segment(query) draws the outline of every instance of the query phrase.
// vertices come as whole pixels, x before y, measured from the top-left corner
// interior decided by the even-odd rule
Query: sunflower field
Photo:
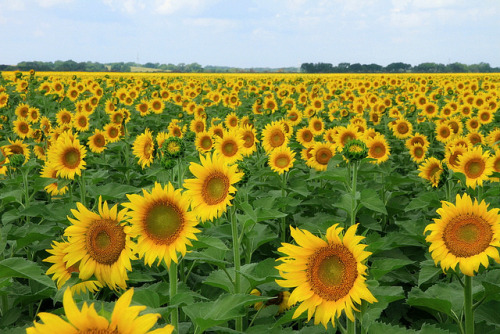
[[[0,333],[398,333],[500,333],[500,74],[445,74],[309,75],[305,74],[206,74],[202,75],[32,72],[0,72]]]

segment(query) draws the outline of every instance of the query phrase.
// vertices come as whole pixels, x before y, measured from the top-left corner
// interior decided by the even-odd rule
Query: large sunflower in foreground
[[[189,169],[196,178],[185,180],[183,187],[187,189],[186,193],[192,200],[192,205],[202,222],[219,217],[226,209],[233,197],[230,195],[236,193],[236,188],[232,185],[242,179],[243,173],[237,172],[238,168],[236,164],[230,166],[226,163],[224,158],[215,153],[205,157],[200,155],[201,165],[196,163],[191,163]]]
[[[130,259],[135,259],[133,251],[134,243],[131,238],[135,236],[125,221],[126,209],[118,211],[116,205],[109,209],[107,202],[102,203],[100,196],[98,206],[98,213],[90,211],[81,203],[77,203],[77,210],[70,210],[76,219],[67,217],[72,224],[66,228],[64,234],[68,239],[67,254],[64,258],[68,267],[79,263],[79,276],[82,280],[86,280],[93,276],[102,283],[113,289],[121,288],[126,290],[127,270],[132,271]]]
[[[74,180],[75,174],[80,175],[82,170],[85,169],[86,162],[83,160],[86,155],[86,148],[80,144],[80,141],[69,132],[64,132],[51,147],[48,152],[48,161],[57,171],[57,176]]]
[[[139,159],[138,163],[144,170],[144,167],[149,167],[153,161],[154,157],[153,153],[154,151],[154,144],[152,134],[150,130],[146,129],[144,133],[140,134],[135,140],[133,144],[133,154]]]
[[[366,245],[359,243],[364,237],[355,235],[358,224],[351,226],[342,238],[343,229],[336,224],[327,229],[326,235],[326,241],[305,230],[301,230],[291,227],[291,234],[298,245],[285,243],[277,250],[286,255],[277,260],[284,262],[277,267],[283,280],[276,280],[277,284],[286,288],[295,288],[289,298],[289,306],[301,302],[293,314],[294,319],[307,310],[309,320],[315,315],[314,324],[322,323],[326,327],[330,320],[335,327],[335,320],[344,312],[349,319],[354,320],[353,310],[357,310],[354,303],[361,304],[362,299],[368,302],[372,303],[377,301],[368,289],[365,283],[367,272],[367,267],[363,262],[371,253],[364,250]]]
[[[189,210],[190,201],[189,196],[181,192],[181,189],[175,189],[170,183],[163,188],[159,183],[155,183],[153,189],[149,192],[143,189],[143,195],[133,194],[127,196],[130,202],[122,204],[131,210],[128,214],[132,225],[132,233],[138,236],[136,251],[140,258],[144,258],[145,263],[151,266],[158,258],[158,265],[163,259],[169,268],[172,261],[178,263],[177,251],[184,255],[186,252],[186,244],[191,246],[190,239],[197,240],[195,233],[201,232],[195,227],[198,223],[195,214]]]
[[[500,264],[500,256],[497,247],[500,247],[500,217],[498,208],[488,210],[488,205],[483,200],[479,204],[477,200],[472,201],[469,195],[465,194],[461,197],[456,195],[456,205],[442,200],[442,207],[436,211],[441,216],[425,227],[424,233],[432,232],[426,236],[426,241],[431,243],[429,250],[437,266],[439,262],[444,272],[451,267],[454,271],[458,263],[460,269],[465,275],[472,276],[478,271],[481,264],[487,269],[490,257]]]
[[[116,301],[110,320],[98,314],[93,303],[89,306],[85,301],[80,311],[77,306],[72,295],[71,290],[67,289],[64,294],[63,301],[65,319],[54,314],[43,312],[37,314],[44,324],[34,322],[34,326],[26,329],[26,334],[51,334],[56,333],[63,334],[92,333],[112,334],[125,333],[143,334],[147,333],[152,334],[170,334],[175,328],[171,325],[166,325],[165,327],[150,331],[160,317],[160,314],[154,313],[150,313],[138,316],[140,312],[147,308],[144,306],[130,306],[133,295],[133,289],[128,290]]]

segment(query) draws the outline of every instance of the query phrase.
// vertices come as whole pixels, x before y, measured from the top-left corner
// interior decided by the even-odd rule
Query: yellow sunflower
[[[158,259],[158,266],[163,259],[169,268],[172,260],[178,264],[178,257],[177,252],[179,252],[184,256],[186,253],[186,245],[192,246],[189,239],[197,240],[195,233],[201,232],[195,227],[198,223],[195,214],[189,210],[190,202],[190,198],[186,193],[182,193],[180,189],[175,189],[170,183],[163,188],[159,183],[155,183],[153,189],[149,192],[143,189],[143,196],[137,194],[127,195],[129,202],[122,205],[131,210],[128,214],[132,225],[131,230],[134,235],[138,235],[136,251],[140,258],[144,258],[144,262],[150,266]]]
[[[201,153],[205,153],[211,151],[213,147],[214,143],[212,136],[209,132],[203,131],[204,132],[197,133],[195,139],[195,146],[197,150]]]
[[[310,152],[311,157],[306,161],[306,165],[313,168],[318,171],[326,171],[328,163],[335,153],[336,150],[334,145],[328,142],[318,142],[311,146],[312,150]]]
[[[134,141],[133,146],[133,154],[139,159],[138,164],[144,169],[145,166],[149,167],[153,161],[154,157],[153,153],[154,151],[154,143],[151,131],[147,128],[144,133],[140,134]]]
[[[30,160],[29,159],[31,154],[29,149],[28,144],[24,143],[23,140],[19,139],[12,141],[9,137],[8,140],[10,143],[3,147],[10,149],[9,150],[11,155],[12,154],[20,154],[24,155],[26,161]]]
[[[65,109],[62,109],[58,111],[56,115],[57,124],[60,126],[66,125],[71,126],[73,119],[73,114],[69,111]]]
[[[237,129],[233,129],[228,131],[225,131],[222,138],[216,138],[216,142],[214,146],[216,151],[219,155],[225,159],[226,163],[231,164],[243,158],[242,152],[243,154],[244,141],[242,138],[241,133]]]
[[[459,169],[459,163],[458,161],[460,156],[467,151],[467,148],[461,145],[455,145],[457,146],[452,146],[446,149],[445,154],[445,161],[449,169],[453,170],[455,172],[460,172]]]
[[[265,151],[269,153],[276,148],[288,144],[288,137],[286,132],[282,123],[278,121],[274,121],[267,124],[262,131],[262,144]]]
[[[457,193],[455,205],[442,200],[442,207],[436,211],[441,216],[425,227],[424,234],[430,231],[425,240],[431,244],[429,250],[436,266],[439,262],[444,272],[450,268],[454,271],[458,263],[461,272],[471,277],[478,271],[481,264],[487,269],[490,257],[500,264],[500,256],[497,248],[500,247],[500,217],[498,208],[488,210],[489,203],[473,201],[469,195],[465,194],[461,197]]]
[[[493,171],[493,160],[488,151],[483,152],[481,146],[477,146],[470,149],[462,154],[458,159],[459,166],[457,168],[459,172],[463,173],[466,177],[466,185],[474,189],[477,185],[482,186],[483,182],[484,181],[488,180],[489,176]]]
[[[26,329],[26,334],[45,334],[58,333],[67,334],[90,333],[110,333],[159,334],[171,334],[175,328],[171,325],[166,325],[165,327],[151,331],[149,331],[156,323],[161,316],[156,313],[148,313],[143,315],[139,315],[140,312],[145,310],[146,306],[130,306],[133,295],[133,289],[129,289],[116,301],[113,311],[110,316],[110,320],[105,317],[98,314],[93,303],[89,307],[85,301],[80,311],[77,306],[73,298],[71,290],[67,289],[64,294],[63,301],[65,316],[64,318],[54,314],[42,312],[37,315],[43,323],[34,322],[34,326]]]
[[[95,129],[93,135],[89,137],[87,143],[89,147],[90,150],[95,153],[99,153],[103,152],[106,148],[106,144],[107,142],[105,134],[102,130],[96,129]]]
[[[195,133],[197,134],[205,131],[206,127],[206,123],[204,119],[200,118],[194,118],[190,123],[190,130]]]
[[[454,135],[453,132],[452,128],[446,123],[442,123],[438,125],[437,125],[435,130],[436,136],[435,138],[439,141],[443,143],[445,143],[452,139]]]
[[[58,182],[56,181],[44,187],[45,191],[52,196],[62,195],[66,193],[68,190],[68,186],[64,186],[60,188],[59,189]],[[57,179],[57,169],[56,169],[50,164],[48,164],[43,167],[40,175],[44,178],[48,178]]]
[[[277,266],[283,280],[276,280],[277,284],[286,288],[294,288],[288,300],[289,306],[301,302],[293,314],[294,319],[307,310],[309,321],[315,315],[314,324],[323,324],[325,328],[330,321],[335,327],[335,321],[344,311],[349,320],[354,321],[353,310],[358,311],[354,303],[361,304],[363,300],[372,303],[377,301],[366,285],[367,266],[363,263],[371,253],[365,251],[366,245],[359,243],[365,237],[356,235],[357,225],[351,226],[342,237],[343,229],[336,224],[326,230],[326,241],[315,236],[306,230],[302,230],[291,227],[291,234],[297,245],[285,243],[277,250],[286,256],[277,259],[283,263]]]
[[[74,127],[76,131],[83,132],[88,130],[90,125],[89,123],[89,119],[86,113],[78,112],[74,115],[73,123],[73,127]]]
[[[33,130],[32,130],[31,126],[26,119],[21,118],[14,121],[13,122],[13,129],[14,133],[22,139],[24,139],[31,136]]]
[[[315,139],[314,135],[310,128],[306,127],[299,129],[296,134],[296,139],[299,143],[305,147],[309,147],[313,145],[314,145],[315,141],[314,139]]]
[[[113,123],[109,123],[105,125],[103,129],[105,133],[106,141],[110,143],[113,143],[119,141],[121,132],[121,126]]]
[[[189,168],[191,172],[196,178],[185,180],[183,187],[187,189],[186,193],[192,200],[192,206],[202,222],[220,217],[221,214],[226,211],[228,205],[231,205],[232,194],[236,193],[236,189],[233,185],[242,179],[244,173],[238,172],[238,165],[228,165],[225,159],[216,153],[205,157],[200,154],[200,159],[201,165],[196,163],[191,163]]]
[[[443,169],[441,161],[433,157],[428,157],[419,167],[419,172],[420,170],[419,176],[424,179],[429,181],[433,187],[438,187],[439,183]]]
[[[297,125],[301,122],[302,118],[302,114],[300,110],[299,110],[294,107],[287,111],[287,116],[286,116],[288,120],[290,125],[293,126]]]
[[[321,135],[324,131],[325,129],[323,120],[319,117],[315,116],[311,118],[310,117],[308,128],[312,131],[314,135]]]
[[[417,163],[422,163],[420,162],[424,161],[427,151],[428,150],[419,143],[417,143],[410,147],[409,148],[409,152],[411,157],[413,161]]]
[[[4,147],[0,147],[0,175],[6,175],[8,169],[7,165],[8,165],[10,161],[9,161],[8,157],[11,153],[9,148],[5,146]]]
[[[256,145],[258,142],[256,130],[252,125],[247,124],[239,128],[239,131],[243,140],[242,153],[245,156],[249,156],[254,153],[257,149],[257,145]]]
[[[335,142],[340,146],[343,148],[347,143],[349,141],[353,139],[357,139],[361,138],[362,134],[362,133],[359,132],[357,127],[353,124],[350,124],[346,127],[338,127],[337,132],[336,138]]]
[[[399,118],[401,119],[396,120],[394,125],[392,125],[392,130],[395,137],[399,139],[406,139],[412,136],[413,127],[411,123],[403,118]]]
[[[487,136],[486,141],[488,144],[488,146],[494,149],[496,149],[500,148],[500,128],[495,128],[489,132]]]
[[[76,219],[68,218],[72,225],[66,228],[64,234],[68,238],[67,255],[63,258],[67,263],[67,267],[78,264],[80,279],[87,280],[93,276],[100,282],[115,290],[119,288],[126,289],[127,271],[132,271],[130,259],[135,260],[133,249],[135,245],[132,239],[135,235],[131,232],[131,227],[126,225],[125,217],[128,210],[124,209],[118,212],[116,205],[109,209],[106,201],[102,202],[102,198],[99,196],[98,213],[90,211],[81,203],[77,203],[77,210],[70,210]]]
[[[83,160],[86,155],[86,149],[80,143],[78,139],[67,132],[64,132],[50,148],[48,152],[48,161],[57,171],[57,176],[70,179],[74,179],[75,175],[81,175],[81,171],[85,168],[86,162]]]
[[[272,170],[279,173],[280,175],[288,171],[292,167],[295,160],[295,153],[287,146],[282,146],[270,152],[268,160],[268,164]]]
[[[365,140],[368,150],[368,157],[377,160],[372,163],[379,164],[388,160],[390,153],[390,147],[383,135],[379,134],[372,138]]]

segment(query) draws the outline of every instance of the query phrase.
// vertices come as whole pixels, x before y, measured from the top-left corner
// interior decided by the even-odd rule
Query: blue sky
[[[0,0],[0,64],[15,64],[19,62],[36,60],[47,61],[63,60],[109,62],[191,63],[196,62],[203,66],[212,65],[242,67],[277,67],[298,66],[305,62],[328,62],[335,65],[341,62],[384,65],[400,61],[415,65],[424,62],[450,63],[457,62],[468,64],[486,62],[495,67],[500,65],[500,1],[496,0],[364,0],[164,0]]]

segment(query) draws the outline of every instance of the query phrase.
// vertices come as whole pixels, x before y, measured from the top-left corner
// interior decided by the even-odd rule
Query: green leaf
[[[390,272],[403,267],[414,263],[415,262],[409,259],[395,258],[375,258],[372,263],[370,269],[370,273],[372,277],[376,280],[380,279],[381,277]]]
[[[210,236],[209,236],[202,234],[198,234],[197,237],[198,240],[193,240],[192,242],[193,246],[195,249],[202,248],[206,248],[213,247],[217,249],[225,251],[229,250],[229,249],[224,242],[217,238]]]
[[[426,209],[439,207],[440,202],[438,196],[436,192],[423,192],[411,201],[405,209],[405,212],[426,208]]]
[[[11,258],[0,261],[0,278],[9,277],[13,277],[30,279],[35,281],[47,287],[55,288],[54,282],[49,278],[38,264],[34,262],[29,261],[23,258]]]
[[[103,200],[126,200],[126,194],[134,194],[140,192],[141,188],[136,187],[124,184],[116,183],[112,182],[99,186],[88,185],[88,189],[89,193],[94,194],[98,197],[98,196],[102,196]]]
[[[407,304],[413,306],[422,308],[432,313],[439,312],[445,313],[449,316],[453,316],[452,310],[458,315],[463,306],[463,288],[456,282],[448,284],[442,283],[435,284],[425,291],[425,292],[415,287],[408,293]]]
[[[406,329],[406,328],[394,325],[378,322],[376,322],[369,327],[368,333],[374,333],[395,334],[399,334],[406,333],[404,334],[418,333],[414,330]]]
[[[385,214],[387,214],[386,207],[385,209],[385,205],[383,202],[380,198],[377,192],[372,189],[362,189],[361,194],[360,203],[365,207],[371,210]]]
[[[421,261],[418,281],[418,285],[419,287],[423,284],[438,276],[442,273],[442,269],[441,268],[436,266],[433,260],[426,260],[422,262]]]
[[[197,303],[183,307],[183,310],[195,324],[198,328],[199,332],[202,332],[209,328],[226,322],[245,315],[246,313],[245,307],[260,301],[268,300],[270,298],[245,294],[234,294],[230,295],[226,294],[220,296],[217,300],[210,302],[205,302]]]
[[[241,272],[244,277],[249,280],[250,284],[252,288],[258,285],[275,281],[275,279],[279,279],[280,277],[278,270],[275,268],[277,264],[275,260],[271,258],[267,258],[266,260],[260,262],[255,266],[248,272],[243,270],[245,266],[243,266]]]
[[[197,260],[203,263],[208,263],[213,264],[219,267],[224,267],[229,263],[225,260],[226,254],[225,250],[218,249],[214,247],[210,247],[199,251],[192,251],[186,254],[184,258],[188,260]]]
[[[363,314],[363,326],[368,327],[381,317],[380,316],[390,303],[405,298],[404,292],[401,286],[376,286],[374,287],[369,287],[370,292],[372,293],[377,300],[377,302],[372,304],[367,305],[367,310],[361,314]]]

